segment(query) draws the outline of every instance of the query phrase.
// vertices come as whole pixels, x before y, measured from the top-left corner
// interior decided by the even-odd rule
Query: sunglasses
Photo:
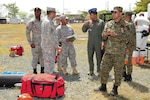
[[[112,14],[116,14],[118,12],[116,11],[111,11]]]

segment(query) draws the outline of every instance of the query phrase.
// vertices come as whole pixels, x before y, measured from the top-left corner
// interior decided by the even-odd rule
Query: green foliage
[[[101,10],[103,11],[99,11],[98,14],[99,18],[105,21],[110,21],[108,20],[112,19],[112,16],[110,12],[111,11],[105,10]]]
[[[18,15],[19,15],[21,19],[25,19],[27,17],[27,13],[25,12],[19,12]]]
[[[86,11],[80,11],[80,17],[85,20],[85,19],[88,14],[88,12]]]
[[[16,3],[11,3],[7,4],[3,4],[8,10],[8,12],[9,10],[8,15],[10,18],[15,17],[16,17],[16,16],[19,11],[19,9],[16,5]]]
[[[143,12],[147,11],[147,6],[149,2],[150,4],[150,0],[142,0],[138,2],[136,2],[136,8],[134,10],[136,13]]]

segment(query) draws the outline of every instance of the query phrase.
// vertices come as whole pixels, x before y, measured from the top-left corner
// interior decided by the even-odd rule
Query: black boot
[[[44,73],[44,67],[41,67],[41,73]]]
[[[115,86],[114,84],[114,86],[111,92],[110,91],[110,96],[114,96],[118,95],[118,86]]]
[[[36,74],[37,74],[37,69],[35,69],[37,68],[33,69],[33,73]]]
[[[123,76],[125,78],[127,74],[125,73],[127,72],[123,72],[122,74],[122,78]]]
[[[94,91],[98,91],[105,92],[107,91],[106,84],[102,84],[101,86],[95,89],[94,90]]]
[[[91,76],[95,75],[93,71],[89,71],[91,72],[87,74],[90,76]]]
[[[128,74],[125,79],[127,81],[132,81],[132,77],[131,74]]]

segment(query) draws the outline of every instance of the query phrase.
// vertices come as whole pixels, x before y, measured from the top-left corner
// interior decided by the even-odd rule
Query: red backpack
[[[27,75],[29,74],[25,75],[26,76],[22,77],[22,82],[21,93],[26,93],[24,92],[31,94],[29,95],[41,98],[55,98],[63,96],[64,94],[65,87],[64,86],[64,80],[60,75],[50,74],[37,74],[34,76],[33,74],[33,78],[32,75]],[[28,78],[28,76],[30,76],[32,77]],[[27,77],[28,79],[26,79]]]

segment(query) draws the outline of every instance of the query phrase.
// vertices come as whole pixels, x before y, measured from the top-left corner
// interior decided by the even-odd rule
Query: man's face
[[[60,19],[55,19],[56,23],[59,24],[60,24]]]
[[[128,16],[126,14],[124,17],[125,20],[128,20]]]
[[[90,15],[90,19],[93,20],[95,18],[96,14],[91,13]]]
[[[41,15],[41,11],[39,10],[35,10],[34,14],[35,14],[36,17],[39,17]]]
[[[114,20],[116,19],[121,18],[122,14],[123,13],[117,10],[113,10],[115,11],[112,11],[112,15]]]
[[[51,12],[52,17],[55,18],[56,16],[56,12]]]
[[[63,24],[67,24],[68,23],[68,19],[63,19],[62,22]]]

